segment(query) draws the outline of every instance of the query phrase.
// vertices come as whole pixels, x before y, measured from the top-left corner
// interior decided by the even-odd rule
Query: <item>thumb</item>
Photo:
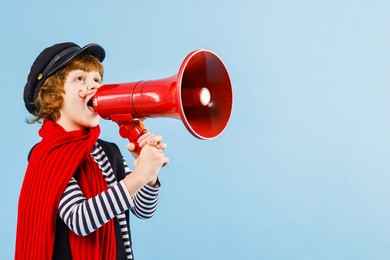
[[[127,149],[131,152],[135,151],[135,147],[136,148],[134,143],[128,143],[127,145]]]
[[[128,143],[127,146],[127,148],[131,154],[132,154],[134,158],[137,158],[138,157],[138,153],[136,149],[136,145],[133,143]]]

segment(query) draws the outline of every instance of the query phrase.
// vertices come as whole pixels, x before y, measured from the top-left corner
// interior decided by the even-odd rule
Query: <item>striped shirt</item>
[[[125,215],[125,211],[130,209],[135,216],[142,219],[146,219],[152,217],[156,210],[158,202],[159,188],[155,188],[147,185],[143,186],[133,197],[130,196],[123,181],[117,182],[109,161],[102,148],[97,142],[92,150],[91,155],[100,168],[108,186],[108,190],[98,195],[87,200],[83,194],[75,178],[71,178],[61,198],[58,211],[61,218],[70,230],[81,236],[85,236],[93,232],[111,219],[117,217],[120,226],[126,252],[128,259],[133,259],[131,247],[131,240],[128,227],[128,221]],[[126,175],[130,174],[131,172],[123,157],[123,162]]]

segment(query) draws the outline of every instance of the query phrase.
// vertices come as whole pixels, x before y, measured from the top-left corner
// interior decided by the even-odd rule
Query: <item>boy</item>
[[[161,137],[148,133],[140,137],[138,141],[142,149],[139,155],[135,152],[135,145],[131,143],[126,146],[136,159],[134,163],[135,169],[131,172],[115,144],[98,139],[100,131],[99,124],[100,117],[88,103],[102,83],[103,71],[104,49],[96,44],[90,44],[82,48],[71,42],[55,44],[41,52],[32,65],[24,91],[24,99],[27,110],[36,117],[29,122],[43,122],[39,135],[43,138],[30,152],[28,164],[19,199],[15,259],[133,259],[128,214],[129,210],[140,218],[150,218],[156,210],[160,185],[157,176],[161,167],[168,163],[169,159],[163,153],[166,147]]]

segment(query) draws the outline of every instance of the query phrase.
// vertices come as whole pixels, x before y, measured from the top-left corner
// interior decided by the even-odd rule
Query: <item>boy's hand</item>
[[[162,149],[159,149],[156,147],[162,144],[158,144],[153,146],[148,144],[144,145],[144,146],[136,160],[134,162],[135,167],[131,174],[127,175],[124,180],[124,182],[131,196],[134,196],[139,189],[146,184],[153,186],[158,187],[159,184],[158,179],[158,174],[161,168],[165,165],[169,163],[169,159],[164,154]]]
[[[160,135],[156,135],[149,133],[151,132],[146,132],[146,133],[140,136],[138,140],[138,143],[141,148],[142,149],[145,145],[149,145],[163,151],[166,149],[167,145],[168,144],[162,143],[162,136]],[[127,148],[133,156],[134,158],[138,158],[139,155],[137,151],[136,147],[134,143],[128,143]]]

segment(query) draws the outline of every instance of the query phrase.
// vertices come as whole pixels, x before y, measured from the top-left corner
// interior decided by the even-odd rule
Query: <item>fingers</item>
[[[169,158],[165,156],[164,157],[162,167],[165,167],[169,162]]]
[[[159,158],[160,162],[160,166],[163,167],[165,167],[169,162],[169,158],[164,155],[163,151],[156,148],[155,148],[159,153],[160,154]]]
[[[167,148],[167,144],[166,143],[162,143],[162,136],[160,135],[155,135],[149,132],[144,133],[146,134],[141,135],[138,139],[138,146],[141,148],[145,148],[143,147],[148,146],[156,148],[161,153]],[[137,145],[133,143],[128,143],[126,148],[130,151],[134,158],[138,158],[139,154],[138,153]]]
[[[162,143],[162,136],[160,135],[156,135],[150,133],[150,132],[146,132],[148,133],[143,134],[138,140],[140,147],[145,147],[143,146],[148,145],[156,147],[156,148],[164,150],[167,146],[167,145]]]
[[[156,148],[163,151],[167,148],[167,144],[165,143],[160,143],[154,147],[156,147]]]
[[[145,132],[147,133],[141,135],[138,139],[139,144],[146,142],[148,142],[146,141],[152,137],[152,134],[149,132]]]
[[[155,146],[146,145],[142,150],[141,153],[143,152],[144,157],[144,159],[146,154],[146,157],[151,160],[149,163],[151,163],[152,160],[153,161],[157,163],[156,166],[162,167],[169,163],[169,158],[165,156],[164,151],[161,149],[159,149]]]

